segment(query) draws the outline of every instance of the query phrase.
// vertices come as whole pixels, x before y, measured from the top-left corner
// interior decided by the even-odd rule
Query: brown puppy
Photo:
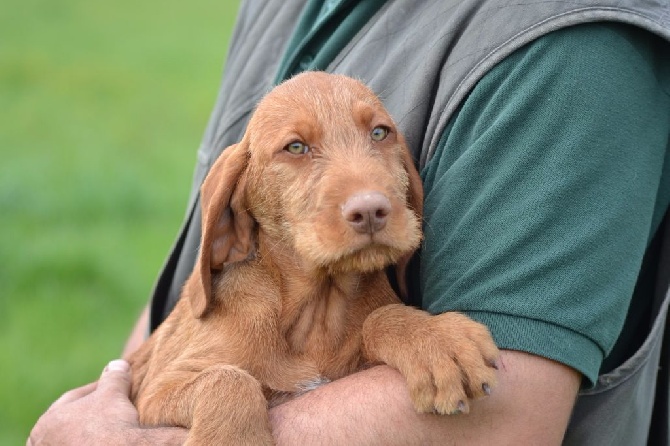
[[[421,239],[422,184],[401,135],[378,98],[363,84],[347,77],[314,72],[301,74],[275,88],[259,104],[240,143],[227,148],[213,166],[200,191],[203,214],[202,242],[198,261],[172,314],[132,357],[133,376],[132,397],[145,425],[175,425],[190,428],[189,444],[272,444],[267,407],[322,383],[339,378],[371,363],[382,362],[398,369],[405,376],[417,411],[444,414],[468,410],[468,399],[486,395],[495,382],[495,362],[498,352],[486,328],[462,315],[450,312],[437,316],[400,304],[382,269],[396,262],[403,291],[405,265]]]

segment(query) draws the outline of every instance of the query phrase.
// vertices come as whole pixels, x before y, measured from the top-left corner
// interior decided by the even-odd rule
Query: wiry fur
[[[272,444],[267,407],[321,383],[340,378],[371,362],[384,362],[398,369],[406,378],[418,411],[446,413],[467,410],[467,399],[485,395],[496,379],[492,369],[498,351],[484,327],[454,312],[436,316],[399,304],[382,268],[396,262],[399,282],[403,291],[406,262],[421,240],[422,185],[403,139],[382,104],[367,87],[348,77],[306,72],[278,86],[261,101],[241,142],[226,149],[212,168],[201,189],[203,233],[199,259],[173,312],[131,359],[134,374],[132,396],[143,424],[190,427],[189,444]],[[391,204],[385,227],[373,233],[358,233],[342,215],[344,202],[361,190],[383,194]],[[283,149],[294,140],[306,143],[311,151],[299,156]],[[369,132],[379,125],[391,130],[381,142],[372,139]]]

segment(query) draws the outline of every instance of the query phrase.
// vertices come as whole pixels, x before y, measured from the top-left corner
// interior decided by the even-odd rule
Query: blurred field
[[[82,0],[5,0],[0,22],[0,445],[25,444],[26,435],[41,412],[65,390],[96,379],[107,360],[117,357],[140,308],[145,304],[153,282],[181,222],[198,145],[216,94],[222,65],[238,1],[141,1],[89,2]]]

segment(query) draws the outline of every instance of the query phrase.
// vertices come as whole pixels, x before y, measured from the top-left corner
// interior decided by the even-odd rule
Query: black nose
[[[346,201],[342,207],[342,214],[346,221],[359,233],[367,233],[372,234],[379,231],[385,227],[391,208],[390,202],[386,196],[379,192],[371,191],[367,191],[352,195]]]

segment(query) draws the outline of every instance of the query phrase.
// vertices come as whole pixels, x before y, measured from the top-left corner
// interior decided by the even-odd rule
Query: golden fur
[[[276,87],[258,105],[241,142],[225,149],[213,166],[200,191],[203,214],[201,250],[194,269],[173,312],[131,358],[134,375],[131,396],[140,413],[140,422],[147,425],[175,425],[190,428],[189,444],[272,444],[267,408],[320,383],[340,378],[374,362],[384,362],[396,368],[405,376],[417,411],[444,413],[468,410],[468,399],[484,396],[495,383],[495,362],[498,352],[486,328],[455,312],[434,316],[401,304],[388,282],[383,268],[396,262],[400,287],[405,290],[404,272],[408,259],[419,244],[423,191],[405,142],[378,98],[363,84],[347,77],[320,73],[304,73]],[[288,150],[292,143],[298,143],[294,154]]]

